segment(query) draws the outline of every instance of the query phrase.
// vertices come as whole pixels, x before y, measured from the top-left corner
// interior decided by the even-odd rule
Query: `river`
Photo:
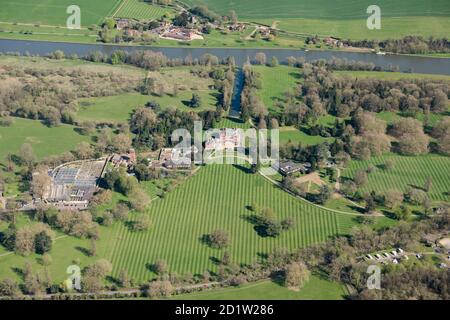
[[[99,44],[86,44],[38,41],[16,40],[0,40],[0,52],[19,52],[23,54],[29,53],[33,55],[44,55],[57,50],[62,50],[67,55],[77,54],[79,56],[83,56],[92,51],[100,51],[104,53],[109,54],[116,50],[134,51],[135,50],[150,50],[161,52],[168,57],[173,58],[184,58],[189,55],[194,58],[198,58],[204,54],[209,53],[223,59],[233,55],[237,64],[241,65],[249,59],[253,59],[256,53],[261,52],[265,52],[269,62],[272,56],[277,57],[280,62],[285,62],[288,56],[303,57],[308,61],[320,59],[329,59],[333,57],[350,60],[366,62],[372,62],[377,66],[385,69],[391,66],[398,66],[401,71],[428,74],[435,74],[450,75],[450,59],[443,58],[423,57],[407,55],[377,55],[373,53],[366,53],[339,51],[329,51],[313,50],[307,51],[296,49],[257,49],[235,48],[206,48],[172,47],[130,46],[123,46]]]

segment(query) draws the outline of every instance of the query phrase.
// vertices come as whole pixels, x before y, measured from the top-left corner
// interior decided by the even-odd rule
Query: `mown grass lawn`
[[[222,258],[223,250],[210,249],[199,238],[217,228],[225,229],[230,234],[231,242],[228,250],[234,263],[251,263],[278,246],[293,249],[324,241],[337,234],[347,234],[356,223],[355,216],[339,214],[319,208],[292,197],[276,187],[259,175],[248,174],[246,168],[239,168],[229,165],[208,165],[175,189],[165,195],[163,199],[154,200],[146,213],[135,213],[130,216],[130,221],[141,215],[147,215],[152,222],[150,230],[142,232],[131,232],[126,223],[118,222],[110,227],[100,227],[100,239],[97,243],[98,257],[87,257],[84,252],[89,248],[89,241],[68,237],[56,240],[50,253],[54,262],[49,268],[55,281],[60,281],[66,277],[66,269],[75,259],[79,258],[82,266],[104,257],[113,263],[113,276],[117,276],[122,269],[127,269],[134,280],[145,281],[154,276],[147,266],[159,259],[165,259],[168,263],[170,271],[180,273],[201,273],[207,270],[216,271],[216,259]],[[253,202],[272,208],[279,219],[290,217],[295,219],[295,227],[276,238],[262,238],[256,232],[253,225],[245,219],[253,213],[246,208]],[[38,263],[38,256],[23,257],[14,254],[0,257],[0,279],[7,276],[21,279],[15,268],[22,268],[25,261],[30,259],[37,270],[42,268]],[[148,186],[148,191],[154,195],[154,187]],[[116,202],[121,197],[114,197]]]
[[[138,93],[129,93],[116,96],[80,99],[79,102],[80,108],[77,114],[77,119],[82,120],[113,122],[128,122],[134,110],[139,107],[143,107],[148,102],[152,101],[158,103],[163,110],[171,107],[177,109],[185,111],[191,111],[198,112],[208,110],[215,110],[216,97],[213,91],[197,91],[202,100],[202,105],[198,108],[192,108],[187,105],[192,96],[192,92],[181,92],[175,97],[170,95],[158,96],[154,96],[142,95]]]
[[[303,131],[293,127],[282,127],[278,130],[280,130],[280,144],[284,144],[290,142],[296,143],[296,144],[300,143],[304,146],[319,144],[325,142],[332,142],[334,138],[326,138],[319,136],[313,136],[309,135]]]
[[[410,188],[423,188],[425,182],[428,177],[431,177],[433,182],[431,190],[429,193],[430,198],[435,201],[450,201],[450,157],[443,156],[432,154],[410,157],[390,153],[382,156],[372,158],[366,161],[351,161],[347,169],[343,171],[343,177],[351,178],[358,169],[366,169],[371,165],[377,168],[374,172],[368,175],[368,184],[360,188],[364,192],[369,192],[373,190],[380,192],[388,192],[390,189],[394,189],[405,192]],[[391,171],[383,169],[383,164],[389,159],[394,161],[394,167]]]
[[[277,283],[270,281],[262,281],[248,284],[235,288],[226,288],[197,293],[186,294],[172,297],[173,299],[186,300],[184,299],[203,300],[342,300],[347,293],[342,284],[326,280],[314,274],[303,288],[298,291],[290,290]]]
[[[8,153],[17,154],[24,143],[29,143],[33,148],[36,155],[39,159],[52,155],[57,155],[67,151],[73,150],[76,145],[82,141],[90,141],[92,137],[80,135],[76,131],[76,127],[70,125],[62,124],[56,127],[48,127],[37,120],[24,119],[20,118],[14,118],[14,123],[9,127],[4,127],[0,126],[0,163],[5,163],[6,157]]]

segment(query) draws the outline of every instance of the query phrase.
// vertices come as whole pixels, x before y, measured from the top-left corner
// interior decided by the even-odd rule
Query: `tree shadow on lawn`
[[[265,238],[274,238],[274,237],[268,234],[267,226],[266,226],[262,223],[261,219],[258,215],[254,214],[250,214],[252,215],[241,215],[241,218],[246,221],[253,225],[253,228],[260,237]]]
[[[89,249],[79,246],[77,246],[74,248],[86,256],[89,257],[91,256],[91,253]]]
[[[248,174],[253,174],[253,171],[252,173],[251,169],[241,165],[233,164],[233,167],[240,170],[245,173]]]

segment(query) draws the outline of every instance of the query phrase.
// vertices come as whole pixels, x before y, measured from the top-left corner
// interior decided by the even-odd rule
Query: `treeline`
[[[358,47],[370,48],[387,52],[406,54],[418,54],[441,53],[450,53],[450,41],[446,38],[437,39],[432,37],[428,38],[424,38],[419,36],[407,36],[401,39],[392,39],[380,41],[376,40],[347,40],[343,42],[349,46]]]

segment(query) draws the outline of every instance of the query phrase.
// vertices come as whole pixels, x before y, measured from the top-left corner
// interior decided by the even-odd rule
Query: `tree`
[[[30,186],[30,190],[33,196],[37,199],[44,199],[44,197],[48,191],[50,187],[51,183],[51,178],[48,173],[49,168],[45,166],[39,166],[33,174],[32,179]]]
[[[160,275],[164,274],[168,272],[168,265],[166,261],[161,259],[158,259],[153,266],[153,271],[158,274]]]
[[[128,195],[129,199],[128,199],[132,208],[138,211],[144,211],[150,203],[150,199],[148,195],[141,189],[138,187],[132,189],[134,190]]]
[[[189,103],[189,105],[193,108],[197,108],[201,107],[202,101],[201,103],[201,98],[197,93],[193,93],[192,97]]]
[[[408,220],[408,219],[411,215],[411,211],[408,205],[402,205],[401,207],[394,211],[394,216],[399,220]]]
[[[52,238],[44,231],[42,231],[35,236],[35,241],[34,239],[35,245],[35,252],[42,255],[50,251],[52,247]]]
[[[430,176],[428,176],[426,180],[424,185],[424,189],[427,193],[430,192],[430,191],[432,187],[433,182],[432,181],[432,177]]]
[[[303,262],[293,262],[286,267],[285,272],[285,286],[289,288],[293,288],[298,289],[302,288],[306,282],[308,282],[310,276],[310,272],[306,266]]]
[[[366,201],[365,212],[369,214],[373,213],[376,209],[376,204],[373,196],[369,194],[368,196],[367,194],[365,201]]]
[[[386,161],[384,165],[384,169],[389,171],[393,169],[395,165],[395,161],[391,159],[390,159],[386,160]]]
[[[367,174],[365,170],[360,169],[355,172],[354,179],[353,179],[356,185],[359,187],[366,185],[368,183],[368,179]]]
[[[127,269],[124,269],[120,271],[119,278],[118,277],[119,285],[123,288],[128,288],[131,286],[131,282],[129,277]]]
[[[118,203],[112,212],[114,219],[121,221],[123,221],[127,219],[129,212],[130,211],[128,205],[127,205],[124,203]]]
[[[50,266],[52,263],[52,256],[51,258],[50,254],[46,253],[42,256],[40,263],[44,266]]]
[[[437,141],[437,145],[439,152],[444,153],[442,154],[450,155],[450,117],[445,117],[435,125],[433,129],[433,135],[436,139]]]
[[[235,11],[236,10],[231,10],[230,13],[229,17],[233,24],[236,24],[238,20],[238,17]]]
[[[257,53],[256,52],[255,59],[256,64],[261,65],[265,65],[267,60],[265,53],[261,52]]]
[[[93,157],[94,153],[94,151],[90,144],[88,142],[82,141],[76,146],[75,151],[74,151],[79,160],[80,159],[89,159]]]
[[[122,134],[115,135],[112,139],[111,141],[111,145],[114,151],[118,153],[125,153],[129,151],[131,147],[132,142],[130,136],[127,134],[120,133]]]
[[[222,249],[229,245],[230,240],[229,235],[227,231],[221,229],[217,229],[207,236],[207,241],[209,246],[213,248]]]
[[[445,93],[441,90],[437,90],[434,92],[434,96],[431,103],[431,110],[434,112],[439,113],[446,112],[448,108],[448,98],[446,93]]]
[[[91,239],[90,242],[89,256],[90,255],[92,257],[97,255],[97,244],[95,239]]]
[[[0,281],[0,296],[7,297],[20,297],[22,293],[21,292],[18,284],[13,280],[9,278],[7,278]]]
[[[146,287],[144,291],[146,295],[153,298],[160,297],[166,297],[171,295],[173,291],[173,287],[170,281],[151,281]]]
[[[36,161],[36,157],[33,150],[32,146],[28,143],[25,143],[21,146],[19,155],[21,160],[23,164],[28,165],[26,166],[31,167],[34,163]]]
[[[278,60],[274,55],[271,60],[271,62],[270,66],[272,67],[276,67],[279,65],[279,61]]]
[[[397,190],[390,190],[384,194],[384,200],[386,207],[387,207],[392,209],[397,207],[403,202],[404,198],[403,193]]]
[[[135,231],[143,231],[148,230],[150,226],[150,222],[149,218],[145,217],[141,217],[132,222],[132,230]]]
[[[321,204],[325,204],[331,197],[332,191],[328,185],[322,185],[321,187],[320,185],[319,193],[316,197],[316,199],[317,203]]]
[[[422,154],[428,152],[429,137],[424,133],[422,123],[415,119],[411,118],[403,118],[393,123],[391,133],[393,136],[397,138],[398,142],[396,149],[400,154],[409,155],[415,155]]]

